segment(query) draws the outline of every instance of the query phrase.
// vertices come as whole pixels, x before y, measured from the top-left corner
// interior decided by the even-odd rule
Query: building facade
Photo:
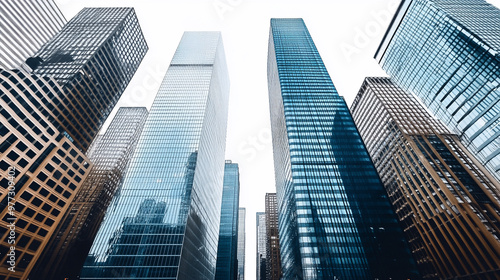
[[[0,182],[0,279],[11,280],[27,279],[28,275],[52,236],[92,167],[88,158],[43,115],[42,110],[45,105],[38,97],[48,94],[60,94],[61,88],[57,86],[53,79],[28,75],[18,70],[0,70],[0,167],[2,178]]]
[[[266,280],[265,272],[266,273],[266,212],[256,212],[256,280]]]
[[[124,91],[143,58],[148,48],[133,8],[84,8],[64,26],[62,30],[56,35],[31,57],[27,59],[26,63],[35,75],[54,78],[62,87],[64,94],[58,95],[48,95],[45,102],[50,104],[45,115],[59,130],[67,134],[74,140],[74,144],[82,150],[86,151]]]
[[[50,40],[53,36],[58,33],[66,22],[65,18],[53,0],[34,0],[28,1],[8,0],[0,1],[0,26],[2,26],[2,31],[0,34],[0,68],[5,69],[19,69],[25,60],[30,57],[45,43]]]
[[[133,158],[119,194],[115,196],[95,239],[81,274],[81,279],[116,277],[124,279],[213,279],[215,274],[223,187],[225,142],[227,122],[229,83],[223,45],[220,32],[185,32],[176,51],[151,108]]]
[[[401,88],[418,96],[428,109],[453,132],[458,135],[463,143],[494,176],[500,181],[500,45],[500,10],[483,0],[459,1],[431,0],[404,0],[401,4],[375,56],[381,66]]]
[[[413,96],[394,84],[389,78],[366,78],[351,108],[352,114],[362,137],[380,175],[401,223],[423,277],[429,279],[500,279],[500,270],[498,263],[500,252],[500,185],[494,178],[467,150],[461,143],[457,135],[449,131],[440,121],[433,118]]]
[[[105,133],[96,137],[87,154],[88,157],[94,165],[89,175],[71,203],[69,209],[62,219],[50,241],[36,265],[31,274],[30,279],[76,279],[81,269],[109,205],[114,195],[120,189],[148,114],[146,107],[120,107]]]
[[[217,260],[215,278],[217,280],[237,280],[237,266],[238,262],[237,257],[238,235],[238,224],[240,184],[239,179],[239,168],[237,163],[233,163],[229,160],[226,159],[224,173],[224,187],[222,195],[222,201],[220,223],[219,237],[217,255]]]
[[[238,239],[237,252],[238,268],[238,272],[237,279],[240,280],[244,280],[245,278],[245,230],[246,212],[246,208],[242,208],[240,207],[238,211],[239,212],[238,217]]]
[[[279,234],[278,225],[278,210],[276,193],[266,193],[265,200],[266,230],[266,280],[279,280],[281,276],[281,266]]]
[[[284,279],[397,279],[418,278],[418,272],[386,193],[358,132],[343,98],[338,95],[311,37],[302,19],[271,19],[268,59],[268,82],[278,207],[281,266]]]

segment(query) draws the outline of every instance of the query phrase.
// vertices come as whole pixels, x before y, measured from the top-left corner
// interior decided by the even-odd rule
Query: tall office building
[[[81,274],[81,279],[109,278],[132,279],[214,279],[219,231],[224,171],[224,160],[228,105],[229,83],[223,46],[220,32],[185,32],[180,42],[151,108],[134,155],[119,195],[115,196],[95,239]]]
[[[91,169],[90,161],[83,153],[94,137],[130,79],[147,49],[132,9],[85,9],[48,42],[32,57],[28,58],[23,66],[31,66],[30,75],[17,70],[0,72],[2,83],[2,134],[8,138],[2,139],[2,152],[0,159],[3,168],[6,172],[16,169],[11,179],[2,183],[15,184],[14,191],[2,192],[1,206],[3,221],[0,227],[0,234],[16,235],[16,246],[9,246],[14,239],[5,238],[0,248],[0,259],[12,261],[11,270],[2,269],[0,276],[9,279],[26,279],[58,226]],[[2,2],[2,7],[29,7],[37,10],[35,1],[28,3],[17,2],[14,6]],[[15,231],[8,227],[8,215],[15,219]],[[9,210],[9,200],[16,202],[15,213]],[[15,40],[15,35],[9,33],[9,45]],[[35,28],[35,32],[44,32]]]
[[[36,75],[54,78],[63,90],[63,94],[42,96],[44,103],[50,103],[43,113],[59,130],[65,133],[74,140],[74,144],[85,152],[116,104],[138,67],[148,48],[143,36],[133,8],[84,8],[64,26],[62,30],[56,35],[31,57],[27,59],[26,63]]]
[[[53,234],[90,170],[92,165],[84,154],[48,120],[44,118],[40,108],[45,105],[37,97],[43,94],[60,94],[60,88],[55,85],[53,79],[27,75],[18,70],[0,70],[0,168],[1,177],[0,186],[0,279],[9,280],[27,279],[28,275]]]
[[[380,175],[401,223],[421,272],[424,279],[500,279],[499,257],[500,253],[500,184],[489,173],[467,150],[460,142],[457,135],[452,133],[439,121],[433,118],[414,97],[397,86],[388,78],[366,78],[351,108],[352,114],[361,135]]]
[[[245,228],[246,212],[246,208],[239,208],[238,213],[239,211],[238,218],[238,239],[237,252],[238,268],[238,272],[237,279],[240,280],[244,280],[245,278]]]
[[[338,95],[311,37],[302,19],[271,19],[268,60],[268,80],[279,220],[280,249],[283,278],[288,279],[415,279],[418,272],[386,193],[361,139],[343,98]]]
[[[70,205],[69,210],[64,216],[56,231],[30,275],[30,279],[76,279],[82,267],[112,198],[119,189],[122,183],[148,114],[146,107],[123,107],[118,110],[111,123],[104,134],[97,137],[92,144],[87,154],[88,157],[94,165],[90,173]]]
[[[266,280],[279,280],[281,277],[281,265],[279,235],[278,225],[278,221],[277,200],[276,193],[266,193],[265,200],[266,229]]]
[[[375,57],[382,67],[401,88],[417,95],[434,115],[440,119],[452,131],[458,135],[463,143],[496,178],[500,182],[500,25],[500,10],[482,0],[459,0],[455,1],[437,0],[403,0],[376,53]]]
[[[218,244],[215,280],[237,280],[237,266],[238,224],[240,184],[239,179],[239,168],[237,163],[233,163],[229,160],[226,159],[224,173],[224,186],[222,196],[222,203],[220,221],[219,239]]]
[[[266,280],[265,272],[266,273],[266,212],[256,212],[256,280]]]
[[[65,18],[53,0],[4,0],[0,2],[0,26],[2,26],[2,32],[0,32],[0,68],[5,69],[19,69],[25,60],[30,57],[45,43],[61,30],[61,29],[66,22]]]

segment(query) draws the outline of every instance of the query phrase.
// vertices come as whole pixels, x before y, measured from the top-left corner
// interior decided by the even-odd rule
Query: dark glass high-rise
[[[282,275],[281,270],[281,260],[278,223],[278,206],[276,193],[266,193],[265,198],[265,215],[266,219],[265,224],[266,229],[265,248],[265,252],[266,270],[264,279],[271,280],[279,280]]]
[[[279,221],[279,230],[282,278],[290,279],[418,279],[418,273],[399,224],[377,173],[362,141],[343,98],[338,95],[325,66],[302,19],[271,19],[268,59],[268,81]]]
[[[238,233],[239,196],[240,192],[239,169],[238,164],[226,159],[224,174],[224,187],[222,197],[219,237],[217,255],[217,260],[215,278],[217,280],[237,280],[237,266],[238,262],[237,257]]]

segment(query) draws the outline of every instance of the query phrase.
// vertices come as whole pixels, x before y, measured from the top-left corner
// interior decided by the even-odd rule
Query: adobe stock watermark
[[[155,93],[162,81],[165,74],[165,70],[160,67],[157,63],[154,67],[149,67],[146,71],[145,75],[139,83],[135,83],[131,89],[130,93],[125,96],[126,98],[125,103],[130,104],[135,104],[143,102],[147,97],[153,93]]]
[[[272,134],[270,129],[263,128],[257,133],[249,137],[245,141],[241,142],[238,148],[238,152],[246,157],[250,161],[256,158],[259,152],[261,152],[267,148],[272,142]]]
[[[15,273],[16,259],[15,245],[16,233],[16,228],[15,224],[16,220],[15,207],[15,199],[16,191],[14,182],[16,170],[14,166],[9,166],[7,176],[8,181],[8,185],[7,189],[8,191],[7,195],[8,207],[8,215],[11,215],[6,219],[9,224],[7,226],[9,230],[9,235],[8,233],[7,241],[10,246],[6,263],[9,264],[8,270]]]
[[[235,8],[243,3],[243,0],[214,0],[212,4],[220,20],[224,20],[224,15],[228,12],[232,12]]]
[[[387,5],[385,9],[370,12],[371,20],[367,22],[363,28],[355,27],[354,35],[350,43],[342,42],[339,46],[344,56],[348,62],[351,62],[353,55],[359,54],[371,43],[373,39],[379,38],[380,35],[385,32],[385,28],[388,24],[392,18],[395,11],[398,5],[399,1],[395,0],[391,0]]]

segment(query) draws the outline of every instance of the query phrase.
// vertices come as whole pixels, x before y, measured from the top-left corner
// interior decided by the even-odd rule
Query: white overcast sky
[[[281,0],[124,0],[55,0],[68,21],[83,7],[134,7],[149,48],[148,52],[115,109],[121,106],[144,106],[149,109],[183,32],[188,31],[222,31],[231,85],[226,153],[226,158],[240,164],[240,207],[247,208],[246,231],[246,279],[255,279],[256,223],[255,212],[264,210],[265,192],[275,192],[274,172],[271,142],[267,81],[267,53],[270,17],[299,17],[303,18],[340,95],[344,96],[350,106],[364,78],[368,76],[382,76],[386,75],[372,57],[400,1],[396,0],[349,0],[310,1]],[[495,6],[500,7],[500,0],[490,0]]]

